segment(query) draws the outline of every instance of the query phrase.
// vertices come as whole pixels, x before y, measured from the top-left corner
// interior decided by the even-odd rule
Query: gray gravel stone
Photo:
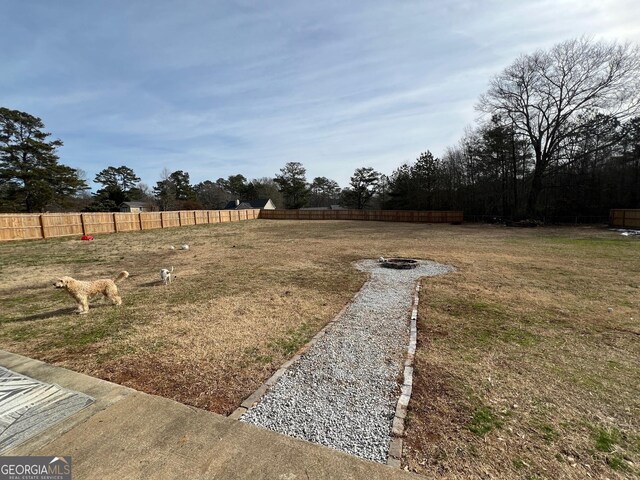
[[[438,275],[453,271],[451,267],[421,260],[417,268],[409,270],[384,269],[374,259],[357,262],[356,267],[371,274],[370,278],[353,302],[326,332],[279,379],[255,406],[242,415],[241,420],[291,436],[311,441],[382,463],[386,462],[397,399],[401,393],[398,378],[402,373],[409,340],[409,322],[416,281],[421,277]]]

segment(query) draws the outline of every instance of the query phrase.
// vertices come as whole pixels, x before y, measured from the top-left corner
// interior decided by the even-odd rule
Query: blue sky
[[[355,168],[370,166],[386,174],[428,149],[438,156],[457,142],[479,114],[473,108],[491,78],[520,55],[578,36],[640,43],[640,4],[637,0],[469,1],[272,1],[111,1],[107,2],[32,0],[3,2],[0,20],[0,106],[25,111],[42,118],[49,132],[66,144],[59,151],[62,163],[85,170],[90,184],[97,172],[108,166],[128,165],[151,187],[164,169],[189,171],[193,183],[240,173],[249,178],[273,177],[287,161],[300,161],[307,169],[307,179],[324,175],[346,186]]]

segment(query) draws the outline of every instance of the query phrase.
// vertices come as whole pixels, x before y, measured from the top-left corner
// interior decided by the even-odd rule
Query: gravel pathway
[[[356,264],[358,269],[371,273],[369,279],[346,310],[326,332],[297,362],[293,364],[259,402],[242,416],[241,420],[291,436],[304,439],[379,462],[386,462],[392,422],[399,393],[398,378],[402,371],[408,343],[410,315],[415,283],[420,277],[433,276],[450,272],[451,268],[437,263],[420,261],[416,269],[402,270],[383,268],[375,260],[363,260]]]

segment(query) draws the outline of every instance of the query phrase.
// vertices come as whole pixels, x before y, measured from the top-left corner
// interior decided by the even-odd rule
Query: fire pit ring
[[[413,259],[403,258],[391,258],[385,259],[381,262],[381,266],[386,268],[401,269],[412,269],[418,267],[418,261]]]

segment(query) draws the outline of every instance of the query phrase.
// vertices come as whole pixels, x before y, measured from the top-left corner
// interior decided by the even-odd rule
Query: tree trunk
[[[541,169],[536,168],[533,177],[532,182],[527,201],[526,214],[528,218],[535,218],[536,214],[536,209],[538,198],[542,190],[542,178]]]
[[[512,215],[518,215],[518,198],[517,175],[517,167],[518,169],[517,158],[516,143],[514,133],[511,136],[511,143],[512,151],[511,153],[512,167],[513,197],[513,202]]]

